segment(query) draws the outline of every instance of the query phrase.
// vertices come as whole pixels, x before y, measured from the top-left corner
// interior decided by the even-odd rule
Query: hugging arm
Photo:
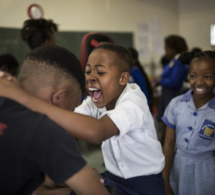
[[[89,116],[84,115],[71,112],[52,105],[26,92],[15,82],[4,78],[0,78],[0,95],[14,100],[34,111],[36,111],[44,114],[68,131],[72,135],[76,137],[84,140],[91,143],[98,144],[107,139],[119,133],[119,130],[109,117],[106,115],[99,120]]]

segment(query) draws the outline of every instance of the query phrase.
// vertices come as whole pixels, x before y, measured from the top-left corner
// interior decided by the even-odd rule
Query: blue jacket
[[[138,67],[134,66],[133,65],[130,75],[131,76],[130,83],[132,83],[132,82],[137,84],[141,89],[142,91],[145,95],[147,99],[149,105],[152,102],[149,99],[148,95],[149,95],[147,86],[146,81],[143,75],[139,69]]]
[[[165,66],[161,76],[160,85],[165,88],[168,88],[178,90],[182,89],[183,83],[186,80],[188,72],[188,68],[187,65],[181,64],[177,59],[173,59],[175,60],[170,61],[170,63]]]

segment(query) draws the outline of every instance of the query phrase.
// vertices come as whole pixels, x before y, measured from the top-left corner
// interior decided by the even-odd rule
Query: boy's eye
[[[92,70],[88,67],[86,67],[85,70],[85,74],[89,74],[91,71]]]
[[[205,78],[208,79],[212,79],[214,77],[210,75],[206,75]]]
[[[192,79],[196,77],[195,75],[191,74],[190,73],[189,78],[191,78]]]
[[[106,73],[104,72],[98,71],[98,75],[104,75]]]

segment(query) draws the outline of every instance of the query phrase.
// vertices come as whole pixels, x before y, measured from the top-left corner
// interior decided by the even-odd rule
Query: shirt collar
[[[130,84],[127,84],[122,92],[119,97],[117,101],[116,102],[115,108],[123,94],[126,93],[127,90],[131,88],[128,87],[133,84],[128,85]],[[106,107],[102,107],[104,108],[99,108],[99,112],[103,114],[103,113],[107,111]]]
[[[175,61],[176,60],[179,58],[180,54],[176,54],[174,57]]]
[[[182,97],[180,101],[190,101],[191,97],[192,90],[190,90],[186,92]],[[215,109],[215,98],[213,98],[213,99],[209,101],[208,106],[211,108]]]
[[[180,101],[190,101],[191,95],[192,90],[190,90],[186,92],[182,97]]]

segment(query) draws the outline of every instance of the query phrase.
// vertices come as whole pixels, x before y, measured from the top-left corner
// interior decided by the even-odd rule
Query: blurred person
[[[19,63],[15,57],[11,54],[4,54],[0,55],[0,70],[3,71],[7,72],[14,76],[16,75],[18,70],[19,64]]]
[[[156,118],[159,124],[159,128],[158,131],[161,131],[161,137],[160,139],[163,144],[163,140],[165,131],[164,125],[161,119],[163,115],[165,109],[171,100],[173,98],[179,95],[183,92],[183,84],[187,77],[188,72],[188,68],[187,65],[181,63],[181,62],[177,60],[181,53],[188,51],[188,47],[186,41],[183,37],[176,35],[169,35],[164,39],[165,47],[165,55],[167,60],[169,60],[168,64],[166,65],[165,66],[160,76],[156,77],[152,80],[152,86],[155,87],[158,85],[161,85],[161,95],[159,99],[158,106],[158,112]]]
[[[25,21],[24,20],[23,26],[21,30],[21,37],[28,45],[30,49],[34,49],[40,46],[47,45],[56,45],[56,41],[55,32],[59,31],[58,30],[58,25],[51,20],[47,20],[47,19],[42,18],[40,19],[29,19]]]
[[[153,94],[152,90],[151,83],[147,74],[144,69],[140,63],[138,58],[139,56],[138,51],[134,48],[129,47],[128,49],[130,52],[132,56],[132,67],[129,80],[130,83],[136,83],[141,89],[145,95],[147,99],[147,101],[151,111],[152,111],[153,99]]]

